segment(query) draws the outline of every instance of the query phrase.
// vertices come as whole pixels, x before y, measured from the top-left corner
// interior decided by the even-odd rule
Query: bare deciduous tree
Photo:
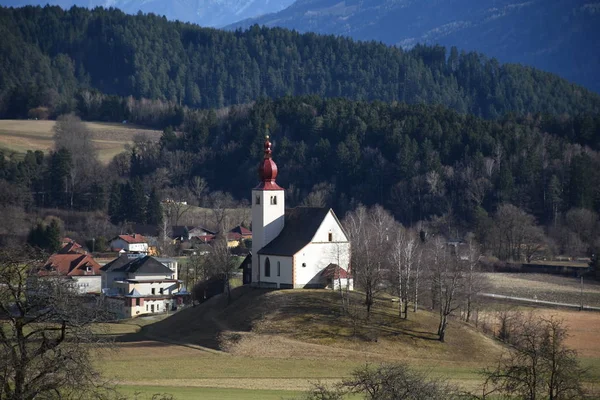
[[[464,317],[466,322],[470,322],[477,302],[477,297],[488,285],[487,279],[484,275],[480,273],[480,266],[479,262],[480,254],[479,248],[472,235],[469,235],[466,242],[466,251],[460,254],[461,261],[464,265],[465,275],[464,289],[465,315]]]
[[[101,167],[98,159],[97,152],[92,141],[93,136],[91,132],[80,118],[72,114],[59,116],[53,128],[53,137],[56,150],[63,148],[68,150],[71,156],[72,162],[69,172],[70,201],[72,208],[75,192],[82,190],[95,180],[96,176],[100,174]]]
[[[352,372],[352,376],[332,388],[326,386],[320,383],[314,384],[312,389],[302,398],[309,400],[339,400],[351,395],[370,400],[394,400],[399,399],[422,400],[449,400],[461,398],[458,389],[443,380],[429,377],[422,373],[417,372],[404,365],[394,364],[390,365],[382,365],[375,367],[368,365],[358,368]]]
[[[567,332],[561,321],[552,318],[548,319],[537,318],[531,314],[521,319],[511,338],[513,345],[512,349],[503,355],[494,369],[489,369],[482,371],[487,380],[481,398],[504,396],[511,398],[518,398],[530,400],[546,399],[554,400],[580,399],[585,397],[582,385],[582,380],[585,376],[585,371],[579,365],[576,352],[567,348],[565,344]]]
[[[185,214],[189,212],[193,206],[190,202],[191,195],[186,188],[172,188],[167,190],[164,196],[161,196],[165,199],[163,202],[163,208],[166,218],[165,218],[171,226],[179,225],[181,220]]]
[[[79,399],[97,397],[108,389],[95,369],[89,354],[103,344],[92,329],[94,322],[105,320],[106,316],[96,299],[79,296],[70,286],[70,281],[61,276],[39,276],[37,268],[42,256],[32,257],[32,250],[2,249],[0,253],[0,311],[3,321],[0,331],[0,399],[29,400],[41,398]]]
[[[451,254],[444,239],[438,236],[429,243],[428,256],[428,272],[432,287],[432,296],[435,300],[434,304],[434,308],[438,308],[439,316],[438,336],[440,341],[444,343],[449,316],[460,307],[461,297],[461,293],[464,283],[464,271],[456,256]]]
[[[191,181],[190,185],[190,189],[196,198],[199,206],[203,205],[206,194],[208,191],[208,185],[205,179],[199,176],[195,176]]]
[[[385,256],[388,252],[392,242],[395,222],[392,216],[380,206],[375,206],[369,209],[361,205],[355,210],[347,214],[344,223],[352,244],[351,251],[351,257],[355,283],[359,288],[365,292],[365,304],[367,308],[367,318],[370,314],[376,293],[380,291],[388,273],[387,257]]]
[[[400,225],[397,230],[393,246],[390,253],[392,271],[391,276],[395,282],[394,286],[399,297],[399,315],[404,318],[408,318],[408,307],[410,296],[417,293],[411,289],[415,286],[417,264],[419,260],[418,247],[419,240],[415,232],[408,230]]]

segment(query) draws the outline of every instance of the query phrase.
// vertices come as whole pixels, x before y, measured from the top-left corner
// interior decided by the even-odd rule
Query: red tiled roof
[[[233,241],[234,240],[239,240],[243,238],[243,235],[240,234],[235,232],[229,232],[227,235],[227,240]]]
[[[252,236],[252,231],[240,225],[241,226],[237,226],[229,231],[231,233],[237,233],[243,236]]]
[[[332,263],[333,264],[329,264],[326,268],[321,271],[321,273],[324,277],[329,278],[337,279],[339,278],[344,279],[351,278],[351,275],[344,269]]]
[[[55,254],[50,257],[44,266],[39,272],[40,275],[47,275],[53,273],[57,273],[61,275],[72,276],[99,275],[101,266],[88,254],[83,254],[71,253],[69,254]],[[87,272],[87,267],[91,267],[91,272]]]
[[[58,253],[61,254],[67,254],[72,253],[85,254],[85,252],[82,247],[82,246],[75,242],[69,242],[60,249]]]
[[[212,241],[215,237],[215,235],[200,235],[198,236],[194,236],[193,240],[194,239],[204,243],[208,243]]]
[[[118,238],[119,238],[130,244],[137,243],[147,243],[147,241],[142,235],[136,234],[132,234],[134,235],[119,235]]]

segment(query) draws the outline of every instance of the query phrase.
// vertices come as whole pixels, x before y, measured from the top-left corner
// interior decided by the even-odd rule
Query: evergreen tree
[[[61,249],[61,230],[60,225],[56,219],[53,219],[48,225],[44,227],[44,224],[40,222],[32,229],[30,231],[28,235],[27,243],[32,246],[49,252],[54,253]]]
[[[52,219],[52,221],[46,226],[45,233],[45,237],[46,245],[45,249],[52,253],[57,252],[61,247],[61,231],[59,223],[56,219]]]
[[[131,202],[128,206],[130,207],[130,221],[140,223],[146,223],[146,208],[147,202],[142,182],[138,177],[133,179],[132,192],[132,197]]]
[[[146,210],[146,223],[161,226],[163,219],[163,212],[161,203],[155,189],[152,189],[149,196],[147,205]]]
[[[28,235],[27,243],[33,247],[41,249],[45,249],[47,245],[46,234],[46,230],[41,222],[31,229]]]
[[[111,187],[108,208],[108,214],[112,223],[116,225],[124,220],[123,219],[121,204],[121,193],[122,195],[121,185],[114,180]]]

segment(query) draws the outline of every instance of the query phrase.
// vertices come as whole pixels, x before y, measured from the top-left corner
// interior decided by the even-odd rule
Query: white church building
[[[338,288],[341,283],[343,288],[354,289],[350,271],[350,243],[347,235],[332,209],[325,208],[299,207],[285,210],[284,190],[276,183],[277,167],[272,158],[271,142],[266,137],[264,159],[259,166],[260,184],[252,190],[252,227],[253,235],[252,246],[251,269],[246,282],[254,286],[269,288]]]

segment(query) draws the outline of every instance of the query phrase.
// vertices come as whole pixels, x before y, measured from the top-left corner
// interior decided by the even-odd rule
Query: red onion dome
[[[264,160],[260,163],[258,168],[260,183],[257,188],[268,190],[281,190],[282,188],[277,185],[275,181],[278,171],[276,163],[272,160],[272,156],[271,143],[269,140],[269,136],[266,136],[266,140],[264,146]]]

